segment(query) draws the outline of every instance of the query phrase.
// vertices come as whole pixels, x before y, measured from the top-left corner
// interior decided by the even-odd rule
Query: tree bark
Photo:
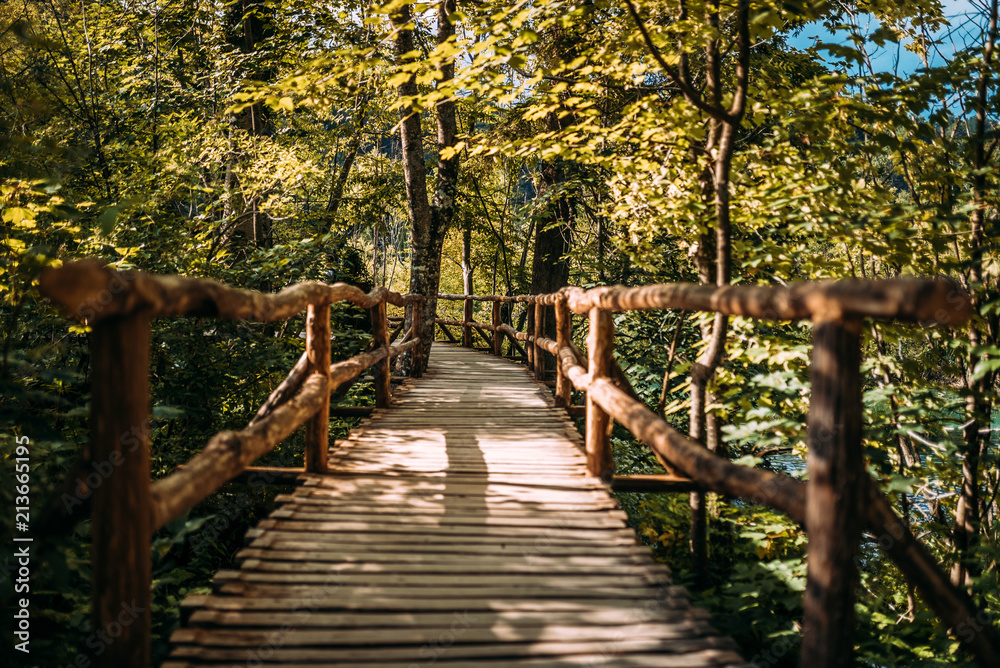
[[[737,81],[731,106],[728,110],[723,108],[723,91],[721,77],[721,47],[718,38],[709,38],[705,48],[705,68],[706,90],[704,104],[709,116],[705,155],[714,156],[712,164],[704,168],[702,179],[702,198],[711,201],[715,215],[714,253],[710,254],[711,230],[701,234],[695,260],[700,282],[705,285],[713,281],[719,287],[730,284],[731,268],[731,231],[729,195],[731,166],[737,137],[745,108],[749,59],[749,14],[747,0],[740,0],[736,26],[739,52],[736,75]],[[691,405],[689,433],[692,438],[703,442],[710,451],[717,452],[720,446],[720,426],[715,415],[707,414],[706,407],[713,399],[709,386],[723,357],[728,328],[728,318],[716,312],[710,329],[706,322],[702,327],[702,336],[710,341],[707,348],[691,368]],[[693,568],[698,581],[704,585],[707,573],[707,517],[704,492],[694,492],[690,495],[691,521],[690,548]],[[706,22],[718,33],[720,0],[712,0],[706,11]],[[679,75],[684,87],[695,93],[688,79],[686,58],[682,57]],[[714,254],[714,268],[710,265]]]
[[[1000,337],[997,314],[993,311],[984,324],[973,320],[969,327],[970,355],[967,364],[966,386],[971,391],[966,401],[968,418],[964,430],[964,440],[961,489],[957,505],[952,541],[957,554],[951,573],[952,582],[957,586],[968,585],[971,577],[981,571],[973,553],[979,539],[980,524],[979,473],[980,460],[990,441],[989,435],[984,439],[979,429],[990,427],[992,406],[989,393],[993,386],[994,372],[987,372],[975,380],[972,376],[976,363],[977,348],[985,344],[996,345]],[[989,10],[989,25],[983,51],[983,64],[974,102],[977,125],[973,138],[973,175],[972,193],[974,206],[970,218],[971,239],[969,281],[976,312],[981,305],[981,296],[988,287],[985,283],[984,256],[987,244],[993,235],[986,232],[987,183],[984,168],[987,163],[986,143],[987,111],[990,81],[989,73],[997,36],[998,1],[992,0]]]
[[[464,294],[469,295],[475,294],[473,283],[473,278],[474,268],[472,264],[471,221],[467,219],[463,222],[462,237],[462,262],[463,290]],[[495,275],[495,266],[494,268],[494,277]]]
[[[545,218],[537,222],[533,252],[530,289],[531,294],[546,294],[555,292],[568,284],[569,274],[569,265],[566,256],[571,247],[573,220],[573,203],[571,198],[557,194],[548,204]],[[543,193],[552,197],[552,191],[563,188],[566,180],[565,168],[559,161],[543,165],[541,175]],[[566,125],[558,119],[556,113],[549,113],[546,122],[546,132],[557,132],[565,129]],[[546,335],[554,339],[554,326],[552,332]]]
[[[274,30],[273,23],[274,8],[257,0],[237,0],[226,7],[225,24],[225,40],[238,49],[244,57],[254,57],[269,39]],[[228,240],[231,247],[249,246],[267,248],[273,245],[273,224],[269,214],[258,210],[261,193],[243,193],[246,210],[232,215],[239,221],[235,226]],[[252,136],[259,137],[270,135],[274,129],[271,115],[262,103],[256,103],[246,108],[233,118],[236,126]],[[233,72],[233,77],[262,81],[274,80],[275,70],[256,63],[246,69],[240,68]],[[227,164],[227,182],[236,177]]]
[[[437,180],[432,202],[428,202],[426,167],[424,160],[419,111],[413,103],[419,92],[414,74],[399,85],[398,94],[402,102],[400,130],[402,143],[408,215],[411,223],[411,258],[410,293],[425,295],[421,336],[424,365],[428,357],[433,339],[443,242],[454,213],[460,159],[456,153],[447,158],[442,156],[443,150],[456,144],[457,122],[455,101],[449,98],[438,102],[435,109],[438,153]],[[414,45],[411,8],[407,3],[391,16],[397,32],[394,46],[397,67],[412,62]],[[449,16],[455,9],[454,0],[438,0],[438,45],[454,37],[454,29]],[[439,64],[438,86],[446,85],[454,78],[454,60],[446,59]]]
[[[365,123],[369,98],[369,93],[365,91],[358,94],[355,103],[356,113],[354,123],[354,131],[345,151],[344,158],[331,185],[331,190],[325,210],[326,215],[325,232],[330,232],[335,222],[343,198],[343,194],[355,160],[360,149],[362,141],[362,133]]]
[[[545,294],[555,292],[569,283],[569,264],[567,255],[571,248],[576,205],[575,198],[566,192],[570,165],[558,158],[541,164],[539,194],[547,199],[544,211],[536,220],[531,272],[530,293],[535,294]],[[546,37],[545,44],[540,56],[552,65],[570,62],[579,55],[579,41],[572,29],[557,24]],[[546,114],[544,121],[544,131],[556,135],[564,132],[577,122],[575,116],[562,102],[566,94],[560,94],[556,103],[558,108]],[[556,339],[556,329],[554,319],[549,317],[544,336],[551,339]]]

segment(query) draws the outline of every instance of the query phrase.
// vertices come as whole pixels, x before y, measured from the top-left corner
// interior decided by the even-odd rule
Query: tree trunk
[[[225,40],[246,56],[254,56],[269,39],[274,30],[273,21],[274,8],[255,0],[237,0],[226,8],[225,25]],[[243,193],[246,210],[235,214],[237,221],[229,238],[229,245],[234,247],[247,246],[259,248],[267,248],[273,245],[273,224],[269,214],[258,209],[262,193]],[[271,115],[263,104],[257,103],[243,110],[233,118],[236,127],[255,137],[270,135],[273,129]],[[234,72],[234,77],[262,81],[272,81],[276,73],[271,69],[252,64],[247,70]]]
[[[432,203],[428,203],[426,167],[424,161],[419,110],[412,102],[418,93],[415,75],[399,84],[398,95],[402,101],[400,131],[401,136],[408,212],[411,224],[411,271],[409,292],[426,296],[423,313],[422,341],[423,357],[425,366],[434,332],[443,243],[454,212],[459,166],[458,153],[446,159],[440,155],[444,149],[455,145],[457,132],[456,104],[450,99],[436,103],[438,157],[437,180]],[[397,67],[411,62],[415,51],[411,7],[404,4],[391,18],[397,31],[394,47]],[[454,0],[440,0],[438,4],[438,45],[454,37],[454,28],[449,16],[455,9]],[[439,67],[439,84],[448,82],[454,77],[454,62],[446,59]],[[407,369],[408,361],[403,360],[403,367]]]
[[[952,582],[957,586],[969,585],[971,577],[981,571],[973,552],[978,542],[980,529],[979,468],[981,455],[985,454],[990,438],[981,436],[980,429],[991,427],[992,402],[988,394],[993,385],[994,373],[988,372],[974,381],[972,374],[976,364],[977,348],[985,344],[996,345],[999,339],[997,314],[992,312],[984,326],[974,320],[969,327],[970,356],[967,366],[966,386],[972,391],[966,402],[968,420],[965,427],[962,469],[962,484],[958,501],[952,541],[957,554],[951,575]],[[986,144],[987,110],[990,82],[989,73],[997,36],[998,1],[992,0],[989,7],[989,26],[983,52],[983,64],[974,102],[977,125],[973,138],[973,178],[972,191],[974,206],[970,219],[971,245],[971,261],[969,273],[969,287],[973,297],[975,312],[979,311],[985,289],[984,255],[986,245],[994,235],[986,233],[986,196],[987,182],[984,168],[987,163]]]
[[[326,215],[325,232],[330,232],[336,220],[337,214],[343,198],[343,194],[352,168],[362,143],[362,131],[365,124],[369,94],[366,91],[358,94],[356,101],[356,114],[354,124],[354,131],[346,149],[344,158],[331,185],[331,190],[325,210]]]
[[[571,247],[573,216],[573,203],[569,197],[559,196],[549,202],[545,216],[536,225],[530,288],[531,294],[542,294],[554,292],[568,284],[569,266],[566,256]],[[563,187],[566,179],[564,166],[558,162],[544,164],[541,171],[543,194],[548,194]],[[566,128],[554,112],[547,115],[546,132],[557,132]]]
[[[463,291],[465,295],[474,295],[473,276],[474,270],[471,259],[471,221],[467,219],[463,222],[462,251],[462,261]],[[494,285],[493,292],[496,293],[496,266],[494,263]]]

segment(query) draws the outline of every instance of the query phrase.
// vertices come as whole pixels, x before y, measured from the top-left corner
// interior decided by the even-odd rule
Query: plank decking
[[[686,591],[670,584],[669,574],[639,543],[600,481],[586,476],[579,434],[564,411],[553,406],[550,392],[514,363],[464,349],[436,343],[426,375],[397,389],[391,409],[378,411],[330,451],[331,474],[305,476],[294,494],[279,497],[280,507],[248,534],[249,546],[240,553],[241,569],[217,573],[214,593],[185,600],[190,618],[172,637],[172,652],[164,668],[217,665],[260,665],[407,668],[432,665],[453,668],[516,666],[586,666],[685,667],[745,665],[731,640],[721,636],[707,623],[707,613],[689,605]]]

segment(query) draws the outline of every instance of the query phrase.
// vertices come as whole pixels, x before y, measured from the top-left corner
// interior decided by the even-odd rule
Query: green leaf
[[[105,236],[110,236],[115,226],[119,212],[119,205],[116,204],[105,209],[102,213],[99,219],[99,226],[101,233]]]

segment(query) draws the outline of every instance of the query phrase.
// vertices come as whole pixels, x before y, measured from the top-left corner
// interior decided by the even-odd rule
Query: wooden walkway
[[[685,590],[670,584],[669,574],[638,541],[600,481],[586,476],[581,439],[564,411],[553,406],[550,392],[514,363],[461,348],[436,343],[425,377],[408,382],[395,393],[392,409],[378,411],[331,450],[331,475],[306,475],[296,493],[279,497],[280,507],[248,534],[249,546],[240,553],[241,570],[218,572],[213,594],[189,597],[184,604],[190,618],[172,637],[172,653],[164,668],[217,665],[359,666],[387,668],[537,666],[695,667],[745,665],[730,639],[720,636],[708,623],[706,612],[690,606]]]

